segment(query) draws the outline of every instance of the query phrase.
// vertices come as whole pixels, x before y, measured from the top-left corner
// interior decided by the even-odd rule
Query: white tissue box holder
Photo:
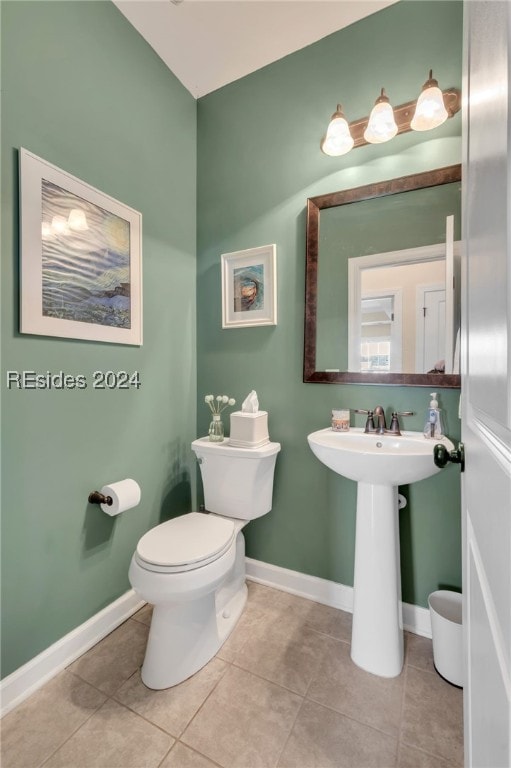
[[[230,414],[230,432],[229,445],[242,448],[257,448],[269,443],[268,424],[268,413],[264,411],[259,411],[256,413],[246,413],[239,411]]]

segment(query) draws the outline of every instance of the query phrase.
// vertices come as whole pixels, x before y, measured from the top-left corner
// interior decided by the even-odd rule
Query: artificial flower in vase
[[[235,405],[236,400],[225,395],[215,396],[211,394],[205,396],[205,401],[209,406],[212,413],[212,420],[209,427],[209,440],[215,442],[222,442],[224,439],[224,430],[223,423],[221,419],[221,413],[226,407]]]

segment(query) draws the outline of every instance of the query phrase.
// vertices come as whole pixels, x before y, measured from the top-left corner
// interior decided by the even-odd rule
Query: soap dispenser
[[[438,406],[437,393],[430,393],[431,399],[427,413],[424,429],[424,438],[442,439],[444,435],[443,430],[441,411]]]

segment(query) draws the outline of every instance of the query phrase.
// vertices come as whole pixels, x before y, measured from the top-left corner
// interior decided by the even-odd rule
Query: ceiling
[[[193,96],[198,98],[219,88],[392,4],[398,0],[113,0],[117,7],[144,38]]]

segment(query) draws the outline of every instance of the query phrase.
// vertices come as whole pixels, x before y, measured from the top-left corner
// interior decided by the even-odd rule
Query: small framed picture
[[[25,333],[133,345],[142,345],[142,272],[141,259],[142,215],[136,211],[22,148],[20,152],[20,195],[21,313],[20,332]]]
[[[222,328],[232,328],[277,325],[277,288],[276,265],[276,245],[273,244],[225,254],[221,255],[222,281]]]

